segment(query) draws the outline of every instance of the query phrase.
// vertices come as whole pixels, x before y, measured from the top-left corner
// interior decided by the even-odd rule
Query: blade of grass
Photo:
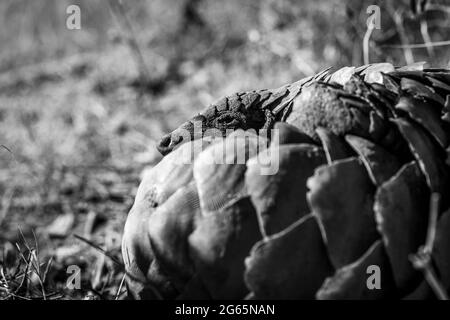
[[[124,274],[122,278],[117,291],[115,296],[115,300],[118,300],[121,294],[121,292],[124,282],[125,282],[126,274]]]
[[[20,248],[18,244],[16,242],[16,244],[19,249],[19,253],[21,257],[24,261],[26,266],[25,269],[22,280],[19,285],[14,292],[14,294],[18,294],[17,293],[22,291],[23,285],[26,283],[24,282],[28,282],[28,272],[30,268],[30,264],[31,254],[30,252],[29,255],[28,259],[26,258],[20,250]]]
[[[79,240],[87,244],[93,248],[97,250],[106,256],[119,266],[124,270],[125,268],[124,264],[118,260],[112,255],[108,252],[96,244],[89,240],[77,234],[72,235]]]

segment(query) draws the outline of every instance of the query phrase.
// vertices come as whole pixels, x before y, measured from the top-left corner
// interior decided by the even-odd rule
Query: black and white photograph
[[[0,0],[0,301],[0,309],[11,301],[78,300],[142,300],[137,304],[161,309],[159,320],[169,316],[176,319],[259,316],[285,317],[288,308],[300,308],[297,300],[449,300],[450,288],[450,0],[13,0]]]

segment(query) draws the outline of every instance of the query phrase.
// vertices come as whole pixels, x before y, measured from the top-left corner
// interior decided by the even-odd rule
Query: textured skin
[[[195,116],[181,125],[180,127],[163,137],[156,148],[164,155],[172,151],[175,147],[189,139],[195,139],[199,137],[194,137],[194,124],[199,125],[201,124],[203,132],[208,129],[217,129],[225,136],[225,130],[245,129],[254,129],[271,128],[276,121],[282,121],[286,115],[285,113],[292,104],[293,100],[298,96],[303,86],[310,82],[320,78],[322,73],[314,77],[309,77],[276,89],[267,89],[237,93],[233,95],[222,98],[211,105],[202,113]],[[180,133],[181,129],[186,130],[190,132],[190,136],[186,137]]]
[[[240,93],[221,99],[161,139],[158,149],[167,156],[145,175],[125,227],[122,249],[127,272],[127,285],[130,297],[138,299],[161,298],[211,299],[274,298],[365,299],[433,297],[420,272],[414,270],[408,257],[415,253],[426,237],[430,193],[441,194],[441,211],[437,225],[436,251],[432,257],[444,287],[449,289],[448,220],[450,197],[450,146],[450,71],[416,67],[395,68],[387,63],[357,67],[346,67],[331,74],[327,71],[277,89]],[[245,151],[247,163],[210,163],[206,161],[217,150],[233,150],[235,137],[242,139],[237,148]],[[280,156],[279,170],[271,176],[259,175],[258,155],[274,156],[277,150]],[[367,267],[373,263],[382,267],[382,291],[366,291]],[[230,135],[227,130],[270,129],[277,129],[265,150],[257,149],[256,134],[239,130]],[[216,141],[204,151],[199,147],[210,143],[197,138],[211,129],[228,138]],[[192,146],[199,157],[192,164],[180,165],[173,162]],[[195,131],[197,124],[202,124],[202,132]]]
[[[384,88],[370,87],[359,77],[355,75],[345,86],[324,81],[329,75],[327,70],[313,77],[309,77],[276,89],[254,91],[235,94],[221,99],[207,108],[204,112],[195,116],[181,125],[176,129],[162,138],[157,147],[160,152],[165,155],[184,142],[200,137],[194,137],[194,125],[201,126],[202,132],[211,129],[216,129],[225,136],[226,130],[245,129],[271,129],[276,121],[285,121],[298,127],[305,133],[317,140],[315,132],[317,127],[324,126],[332,132],[339,135],[343,133],[355,133],[366,137],[370,134],[386,141],[381,141],[382,146],[389,145],[395,138],[395,133],[389,132],[385,125],[380,127],[374,125],[369,128],[372,122],[391,114],[394,107],[395,96]]]

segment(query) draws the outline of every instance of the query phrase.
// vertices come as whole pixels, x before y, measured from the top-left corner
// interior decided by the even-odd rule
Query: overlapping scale
[[[241,131],[236,131],[225,139],[210,146],[196,160],[194,166],[194,175],[198,191],[200,206],[202,214],[196,222],[196,228],[188,238],[190,254],[193,260],[197,274],[212,298],[220,299],[229,298],[239,299],[244,297],[248,291],[243,281],[244,260],[253,244],[261,238],[255,210],[247,193],[245,183],[246,160],[257,154],[260,147],[266,145],[266,140],[259,144],[261,137]]]
[[[385,252],[384,246],[381,240],[377,240],[359,259],[352,263],[338,269],[334,275],[326,279],[321,287],[318,291],[316,297],[320,300],[352,300],[361,299],[368,300],[397,298],[396,287],[393,277],[389,259]],[[373,274],[373,279],[369,278]]]
[[[327,160],[328,164],[332,164],[335,161],[348,158],[355,155],[355,154],[342,137],[338,136],[323,127],[319,127],[316,129],[316,133],[319,138],[321,142],[326,155]]]
[[[372,181],[376,186],[380,186],[384,182],[394,175],[400,167],[400,165],[396,157],[380,146],[370,141],[363,138],[351,135],[345,135],[346,140],[358,154],[366,168]]]
[[[248,193],[257,211],[262,234],[265,235],[270,235],[284,229],[305,215],[309,213],[309,207],[306,198],[307,189],[306,184],[307,179],[313,174],[316,167],[325,163],[326,161],[324,153],[322,149],[310,144],[286,144],[288,145],[274,146],[261,152],[258,156],[250,159],[247,164],[248,168],[245,178]],[[264,174],[264,163],[268,162],[273,164],[277,163],[277,170],[272,174]]]
[[[416,124],[403,118],[398,118],[391,120],[396,124],[404,138],[408,142],[410,149],[417,161],[426,178],[428,185],[432,191],[439,192],[445,192],[447,181],[447,174],[443,166],[440,153],[431,140],[420,127]]]
[[[187,241],[188,237],[194,229],[195,220],[198,219],[201,213],[197,191],[195,186],[195,182],[191,182],[189,185],[182,187],[174,193],[171,197],[155,210],[155,212],[149,217],[148,227],[151,244],[155,257],[164,269],[171,283],[176,287],[178,291],[183,291],[186,284],[191,279],[195,272],[193,264],[189,256],[189,250]]]
[[[433,248],[432,255],[432,259],[436,266],[438,276],[445,290],[450,291],[450,210],[442,215],[438,221],[436,231],[436,236]]]
[[[425,181],[424,177],[416,163],[413,162],[406,165],[394,176],[390,180],[386,182],[378,189],[375,199],[374,210],[376,214],[377,225],[390,260],[395,281],[400,293],[405,294],[409,293],[417,286],[421,279],[421,274],[414,269],[409,259],[409,255],[416,253],[419,247],[424,244],[426,235],[428,218],[428,201],[430,193]]]
[[[397,110],[401,110],[407,113],[411,118],[413,120],[422,125],[436,140],[442,148],[448,147],[448,137],[443,128],[441,119],[440,118],[440,111],[434,110],[427,104],[422,100],[414,98],[410,96],[402,96],[398,102],[395,107]]]
[[[197,140],[182,145],[167,156],[153,168],[145,172],[144,177],[138,190],[134,204],[128,216],[125,226],[122,242],[122,249],[126,270],[129,275],[128,287],[135,299],[163,298],[174,298],[178,292],[169,279],[155,258],[149,235],[149,220],[159,206],[163,205],[177,190],[189,184],[193,178],[192,161],[209,143],[208,141]]]
[[[375,189],[362,162],[355,157],[343,160],[337,161],[330,165],[321,166],[317,168],[314,175],[309,179],[307,184],[310,190],[307,195],[313,215],[317,217],[323,230],[323,234],[331,262],[335,268],[339,268],[352,262],[359,258],[379,236],[376,229],[373,207],[373,196]]]
[[[326,277],[332,274],[333,270],[327,254],[318,223],[313,216],[309,215],[292,224],[284,230],[260,241],[254,245],[246,261],[245,281],[254,299],[312,299]]]
[[[195,265],[196,272],[210,295],[214,299],[242,299],[249,293],[244,281],[243,276],[245,268],[244,261],[253,245],[262,238],[253,206],[248,196],[235,199],[220,209],[203,217],[198,221],[196,229],[189,237],[190,254]]]

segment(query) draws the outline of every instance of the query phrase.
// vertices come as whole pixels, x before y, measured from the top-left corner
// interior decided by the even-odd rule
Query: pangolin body
[[[346,67],[332,73],[328,71],[276,89],[240,93],[221,99],[161,139],[158,149],[166,156],[145,175],[126,223],[122,248],[127,274],[127,285],[130,296],[137,299],[156,298],[228,299],[303,298],[333,299],[428,298],[433,296],[422,275],[413,267],[410,258],[427,239],[428,213],[430,194],[438,195],[440,203],[435,230],[436,234],[432,256],[436,273],[445,290],[450,290],[450,218],[449,203],[450,71],[443,69],[424,69],[418,65],[400,68],[383,63],[359,67]],[[237,147],[245,153],[245,162],[214,163],[210,161],[218,150],[233,150]],[[368,266],[377,265],[383,272],[381,290],[369,290],[366,285]],[[247,135],[244,130],[276,129],[268,148],[258,150],[256,134]],[[195,127],[200,124],[202,133],[214,128],[227,138],[212,142],[195,135]],[[270,174],[261,174],[263,167],[259,159],[277,160],[278,169]],[[187,147],[195,158],[193,163],[177,162]]]

